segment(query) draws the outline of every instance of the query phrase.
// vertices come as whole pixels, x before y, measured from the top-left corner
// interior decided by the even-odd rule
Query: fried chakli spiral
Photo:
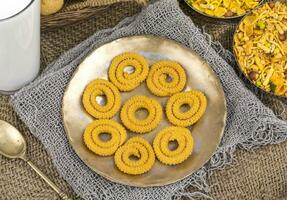
[[[195,123],[201,118],[205,111],[207,106],[207,100],[205,96],[202,92],[196,90],[192,90],[192,91],[175,94],[175,95],[171,96],[167,103],[166,108],[166,114],[169,121],[173,124],[177,126],[186,127],[191,125]],[[182,105],[187,105],[191,108],[188,111],[184,112],[180,109]]]
[[[147,80],[147,86],[151,92],[155,95],[160,96],[170,96],[183,90],[186,84],[186,75],[185,71],[181,65],[176,62],[172,61],[160,61],[152,65]],[[167,79],[171,79],[170,81]]]
[[[129,99],[123,106],[120,115],[120,117],[124,125],[130,130],[139,133],[145,133],[150,131],[157,127],[160,122],[162,119],[162,114],[163,114],[161,106],[156,100],[143,96],[139,95],[141,96],[135,96]],[[136,111],[140,110],[141,109],[145,109],[148,113],[147,117],[143,120],[139,119],[135,116]]]
[[[138,137],[134,137],[130,139],[122,146],[116,151],[114,158],[115,163],[119,170],[127,174],[135,175],[142,174],[150,170],[154,164],[155,160],[155,155],[152,147],[144,138]],[[133,156],[137,158],[137,160],[134,160],[130,158]]]
[[[119,111],[121,104],[121,98],[120,93],[116,87],[113,84],[106,80],[102,79],[97,79],[88,84],[83,94],[82,100],[83,104],[84,107],[87,112],[94,117],[100,119],[107,119],[111,118]],[[101,105],[97,103],[96,98],[99,96],[105,96],[106,98],[106,103],[105,105]]]
[[[121,91],[130,91],[134,89],[139,86],[141,82],[143,82],[146,78],[148,74],[149,68],[148,63],[144,57],[138,54],[134,53],[127,52],[117,56],[113,59],[108,72],[110,81]],[[135,72],[131,73],[125,72],[125,68],[131,66],[132,66]]]
[[[194,143],[193,138],[190,132],[187,128],[171,126],[164,129],[159,132],[156,136],[153,142],[153,147],[158,160],[165,164],[169,165],[173,165],[181,163],[187,159],[191,154],[193,149],[193,145]],[[171,141],[175,141],[179,144],[175,150],[170,150],[169,147],[169,142],[173,142]]]
[[[113,155],[116,151],[120,145],[122,145],[125,141],[127,137],[127,134],[125,128],[117,122],[110,120],[102,119],[104,120],[97,120],[89,124],[86,128],[83,137],[85,145],[93,152],[101,156],[106,156]],[[100,134],[104,134],[103,133],[111,135],[111,139],[107,141],[104,141],[100,139]]]

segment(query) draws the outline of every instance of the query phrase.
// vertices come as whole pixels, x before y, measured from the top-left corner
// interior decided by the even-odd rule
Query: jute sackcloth
[[[113,3],[122,2],[127,2],[136,3],[140,5],[146,5],[149,0],[65,0],[65,2],[64,6],[61,11],[52,15],[46,16],[43,17],[41,21],[41,29],[44,30],[53,28],[58,27],[65,26],[74,22],[89,18],[90,18],[99,12],[109,8],[109,6],[113,4]]]
[[[65,2],[66,4],[61,12],[70,11],[80,10],[84,8],[89,8],[103,6],[110,5],[114,3],[123,2],[134,2],[142,5],[147,3],[149,1],[147,0],[66,0]]]
[[[244,150],[238,150],[235,154],[235,159],[231,166],[221,171],[217,171],[210,179],[211,189],[211,195],[216,199],[280,199],[287,195],[287,174],[286,153],[287,147],[286,142],[281,144],[264,147],[252,152],[248,152]],[[91,18],[66,27],[59,28],[52,31],[47,31],[42,34],[42,64],[46,65],[56,58],[63,52],[72,47],[96,31],[102,29],[113,26],[119,21],[125,17],[138,12],[140,8],[136,3],[121,3],[112,6]],[[57,195],[42,181],[21,161],[13,161],[0,157],[0,189],[1,195],[0,199],[57,199]],[[9,121],[18,127],[20,131],[23,131],[28,142],[28,154],[37,165],[62,188],[68,193],[73,194],[69,187],[65,183],[57,174],[47,154],[39,142],[33,137],[19,120],[8,104],[8,97],[0,96],[0,118]],[[234,25],[229,25],[228,22],[216,24],[217,23],[207,21],[206,31],[212,34],[215,38],[220,40],[225,47],[230,48],[230,30],[234,30]],[[271,107],[279,115],[286,120],[286,112],[283,112],[286,107],[286,102],[282,104],[279,99],[269,98],[264,98],[264,102]],[[187,14],[192,15],[195,22],[194,18],[195,14],[189,10],[185,3],[180,3]],[[202,25],[206,22],[201,17],[197,24]],[[225,39],[225,36],[229,36],[229,39]]]

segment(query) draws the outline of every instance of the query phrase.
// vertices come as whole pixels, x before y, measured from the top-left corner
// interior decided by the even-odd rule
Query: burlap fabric
[[[146,3],[150,0],[65,0],[65,2],[64,6],[61,10],[61,11],[52,15],[47,16],[43,16],[41,22],[41,29],[44,30],[59,27],[66,26],[69,24],[92,17],[99,12],[108,9],[110,5],[114,3],[121,2],[125,2],[136,3],[142,5],[142,6],[147,4]]]
[[[283,199],[287,194],[286,182],[287,178],[286,149],[287,151],[286,143],[265,147],[252,152],[247,152],[243,150],[238,150],[235,154],[235,159],[231,166],[222,171],[218,171],[210,178],[211,190],[211,195],[216,199]],[[100,18],[95,17],[80,23],[58,29],[51,32],[46,32],[42,34],[42,61],[44,65],[55,59],[62,52],[73,46],[97,30],[113,26],[117,23],[120,19],[139,11],[138,5],[134,4],[118,4],[111,7],[106,11],[99,13]],[[0,185],[1,199],[56,199],[57,195],[42,181],[21,161],[13,161],[1,158],[0,163]],[[0,117],[9,121],[15,125],[24,132],[29,144],[29,150],[28,154],[39,166],[45,172],[59,185],[67,192],[72,194],[71,190],[59,176],[56,172],[51,162],[49,157],[41,145],[35,138],[30,135],[25,127],[17,118],[15,114],[7,103],[8,97],[0,97]],[[198,24],[208,22],[206,29],[219,39],[227,35],[232,35],[228,32],[235,26],[229,26],[228,23],[221,24],[217,24],[213,22],[204,21],[201,17]],[[264,102],[270,106],[286,120],[285,104],[274,98],[265,98]],[[182,8],[190,15],[195,15],[182,3]],[[223,43],[226,47],[230,47],[230,41],[222,39]],[[222,30],[217,32],[213,30]]]
[[[62,12],[70,11],[79,10],[86,8],[96,7],[100,6],[104,6],[109,5],[120,2],[133,2],[144,5],[145,4],[149,1],[147,0],[67,0],[65,1],[65,5],[63,8]]]

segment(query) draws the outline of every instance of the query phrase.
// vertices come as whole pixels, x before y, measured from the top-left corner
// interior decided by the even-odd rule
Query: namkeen
[[[264,4],[261,8],[254,10],[251,15],[244,18],[240,24],[238,29],[235,34],[234,39],[235,44],[234,49],[240,68],[249,80],[253,82],[256,86],[268,92],[272,92],[278,95],[287,97],[287,4],[278,2],[272,2]]]
[[[259,4],[260,0],[189,0],[188,3],[197,10],[210,16],[221,17],[231,17],[238,16],[242,15],[256,7]]]
[[[174,165],[179,164],[186,160],[192,153],[194,141],[190,131],[187,127],[197,122],[203,115],[207,106],[207,97],[200,91],[194,90],[182,92],[185,88],[187,80],[186,74],[184,69],[179,63],[167,60],[159,61],[152,65],[150,70],[146,59],[139,54],[127,52],[119,55],[113,59],[108,72],[109,80],[98,79],[91,81],[85,89],[82,98],[82,102],[85,109],[89,114],[97,119],[86,127],[83,135],[83,139],[85,144],[89,150],[100,156],[110,156],[114,155],[114,162],[118,169],[124,173],[134,175],[139,175],[148,172],[154,165],[156,158],[165,165]],[[141,137],[133,137],[126,141],[127,137],[127,132],[125,128],[134,133],[138,133],[142,134],[151,132],[158,127],[163,118],[163,109],[160,103],[156,100],[147,96],[141,95],[132,96],[125,102],[121,109],[121,92],[130,92],[140,85],[140,84],[145,81],[150,92],[159,97],[168,97],[165,110],[168,121],[174,125],[163,129],[157,133],[153,141],[153,147],[148,141]],[[110,119],[114,117],[118,112],[123,126],[119,123]],[[174,149],[169,148],[170,142],[175,142],[179,145]],[[104,134],[108,134],[111,138],[107,141],[101,137]],[[97,100],[103,96],[107,99],[104,103]],[[186,111],[181,110],[183,106],[189,106]],[[132,72],[125,69],[131,67],[133,68]]]
[[[148,88],[154,95],[159,96],[170,96],[178,92],[181,92],[184,88],[186,84],[186,75],[185,71],[181,65],[176,62],[172,61],[159,61],[152,65],[146,82]]]
[[[143,174],[151,169],[155,162],[155,155],[152,147],[144,138],[138,137],[134,137],[130,139],[122,146],[116,151],[114,158],[115,163],[119,170],[120,170],[125,173],[133,175]],[[132,159],[132,157],[134,157],[137,159]]]
[[[125,141],[127,137],[126,131],[124,127],[118,123],[114,121],[110,120],[96,120],[88,125],[86,128],[83,136],[84,142],[88,149],[89,149],[93,152],[101,156],[106,156],[113,155],[120,145],[122,145]],[[100,136],[102,134],[109,134],[111,139],[107,141],[103,141]]]
[[[121,98],[120,93],[116,87],[113,84],[106,80],[101,79],[97,79],[89,83],[87,87],[85,88],[82,99],[82,102],[85,109],[89,114],[98,119],[107,119],[111,118],[119,111],[121,104]],[[97,102],[97,98],[102,96],[106,98],[106,103],[105,101],[103,105],[98,101]]]
[[[157,157],[162,163],[169,165],[173,165],[181,163],[189,157],[192,152],[193,148],[193,139],[191,133],[188,128],[179,127],[171,126],[173,127],[168,127],[160,131],[156,136],[153,143],[154,150]],[[173,141],[176,141],[178,145],[176,149],[172,150],[169,147],[169,143]]]
[[[132,97],[124,104],[120,113],[120,116],[123,123],[129,130],[139,133],[145,133],[151,131],[156,128],[162,119],[163,112],[162,109],[161,105],[155,100],[151,98],[145,96],[139,95],[141,96],[136,96]],[[135,113],[141,109],[143,109],[147,111],[147,115],[145,119],[140,119],[136,117]]]
[[[195,123],[201,118],[204,113],[206,109],[207,104],[207,100],[204,94],[201,92],[197,90],[193,90],[186,92],[178,93],[172,96],[168,101],[166,107],[166,114],[169,121],[173,124],[177,126],[186,127],[191,125]],[[182,112],[181,107],[185,105],[189,107],[187,111],[183,111]]]
[[[108,73],[110,81],[121,91],[130,91],[134,89],[140,85],[146,78],[148,74],[149,68],[147,60],[142,56],[138,54],[134,53],[127,52],[119,55],[115,57],[112,61],[111,65],[110,65]]]

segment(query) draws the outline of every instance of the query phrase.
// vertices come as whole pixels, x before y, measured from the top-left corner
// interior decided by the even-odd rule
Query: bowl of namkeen
[[[234,18],[241,17],[248,13],[255,8],[261,3],[261,0],[185,0],[186,3],[194,10],[206,16],[223,19],[229,19]]]
[[[269,93],[283,97],[287,97],[287,4],[278,0],[277,2],[272,2],[266,3],[242,19],[234,35],[234,46],[233,48],[236,59],[241,70],[248,80],[249,80],[257,87]]]
[[[96,119],[87,126],[83,134],[83,140],[86,146],[90,151],[99,156],[113,156],[115,165],[122,173],[133,175],[140,175],[146,173],[153,168],[156,159],[166,165],[176,165],[182,163],[192,154],[194,142],[191,132],[187,127],[196,123],[204,114],[208,103],[204,92],[197,90],[183,91],[186,85],[187,77],[185,70],[179,63],[169,60],[160,60],[156,62],[150,67],[145,57],[133,52],[125,52],[113,58],[108,70],[108,80],[99,78],[92,81],[87,85],[83,92],[82,99],[82,104],[86,112]],[[136,88],[145,81],[150,93],[160,98],[169,98],[164,108],[156,99],[143,95],[135,95],[126,100],[121,107],[121,93],[133,91]],[[147,134],[158,126],[163,119],[165,114],[171,125],[157,132],[152,144],[139,135],[146,134]],[[143,119],[137,117],[136,112],[144,108],[148,115]],[[102,95],[106,96],[106,103],[103,105],[97,103],[96,98]],[[134,132],[139,136],[127,138],[127,130]],[[174,149],[170,149],[169,143],[176,140],[178,146]],[[104,133],[110,136],[110,140],[101,140],[100,135]],[[133,66],[133,74],[124,70],[128,66]],[[119,112],[120,121],[110,120]],[[183,105],[188,105],[190,109],[185,111],[180,110]]]

